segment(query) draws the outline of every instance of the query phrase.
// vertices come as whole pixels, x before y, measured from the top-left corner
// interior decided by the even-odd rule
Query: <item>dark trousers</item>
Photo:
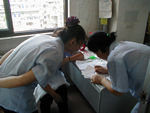
[[[68,113],[68,104],[67,100],[68,102],[67,97],[67,86],[65,85],[63,85],[59,87],[56,91],[61,97],[63,101],[62,103],[57,103],[59,109],[59,113]],[[46,96],[42,96],[44,97],[40,99],[40,105],[41,113],[51,113],[50,107],[53,101],[53,99],[51,95],[49,94],[44,95]]]
[[[16,113],[18,112],[11,111],[4,108],[0,106],[0,107],[4,112],[5,113]],[[38,113],[38,111],[34,111],[36,112],[31,112],[34,113]]]

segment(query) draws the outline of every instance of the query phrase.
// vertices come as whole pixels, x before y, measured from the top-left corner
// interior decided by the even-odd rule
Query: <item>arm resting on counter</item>
[[[80,52],[78,53],[77,53],[71,56],[64,58],[62,65],[63,65],[68,62],[73,62],[77,60],[84,60],[84,55]]]
[[[117,91],[113,89],[112,90],[111,83],[112,85],[111,81],[110,81],[107,79],[105,79],[107,78],[101,75],[94,75],[93,77],[92,75],[91,81],[92,83],[99,84],[103,85],[105,88],[115,95],[120,96],[124,93],[122,93]]]

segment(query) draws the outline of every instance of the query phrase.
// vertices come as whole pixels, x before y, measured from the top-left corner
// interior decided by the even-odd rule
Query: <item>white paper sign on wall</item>
[[[112,16],[112,1],[110,0],[99,0],[99,18],[111,18]]]

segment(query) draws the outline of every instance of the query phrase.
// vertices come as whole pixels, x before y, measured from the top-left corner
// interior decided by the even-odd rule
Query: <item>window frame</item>
[[[28,30],[20,32],[14,32],[12,19],[10,5],[9,0],[3,0],[4,5],[4,9],[6,18],[7,25],[7,29],[0,29],[0,38],[2,38],[10,36],[14,36],[25,35],[32,34],[43,33],[52,32],[55,30],[53,29],[47,29],[33,30]],[[68,16],[68,0],[63,0],[64,2],[64,19],[65,21]]]

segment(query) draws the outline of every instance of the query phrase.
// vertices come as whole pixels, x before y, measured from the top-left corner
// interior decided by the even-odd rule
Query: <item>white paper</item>
[[[99,0],[99,18],[111,18],[112,16],[112,1],[110,0]]]
[[[105,67],[106,67],[107,63],[108,62],[101,59],[97,58],[98,59],[89,59],[82,61],[76,61],[77,66],[78,66],[81,71],[82,75],[86,78],[90,78],[89,79],[94,75],[98,73],[95,72],[95,67],[94,69],[95,65],[99,65]],[[105,76],[109,76],[107,74],[103,74]]]
[[[89,65],[85,68],[85,70],[80,71],[82,72],[82,76],[83,74],[85,78],[91,78],[94,74],[95,76],[95,72],[94,67],[93,67]]]

